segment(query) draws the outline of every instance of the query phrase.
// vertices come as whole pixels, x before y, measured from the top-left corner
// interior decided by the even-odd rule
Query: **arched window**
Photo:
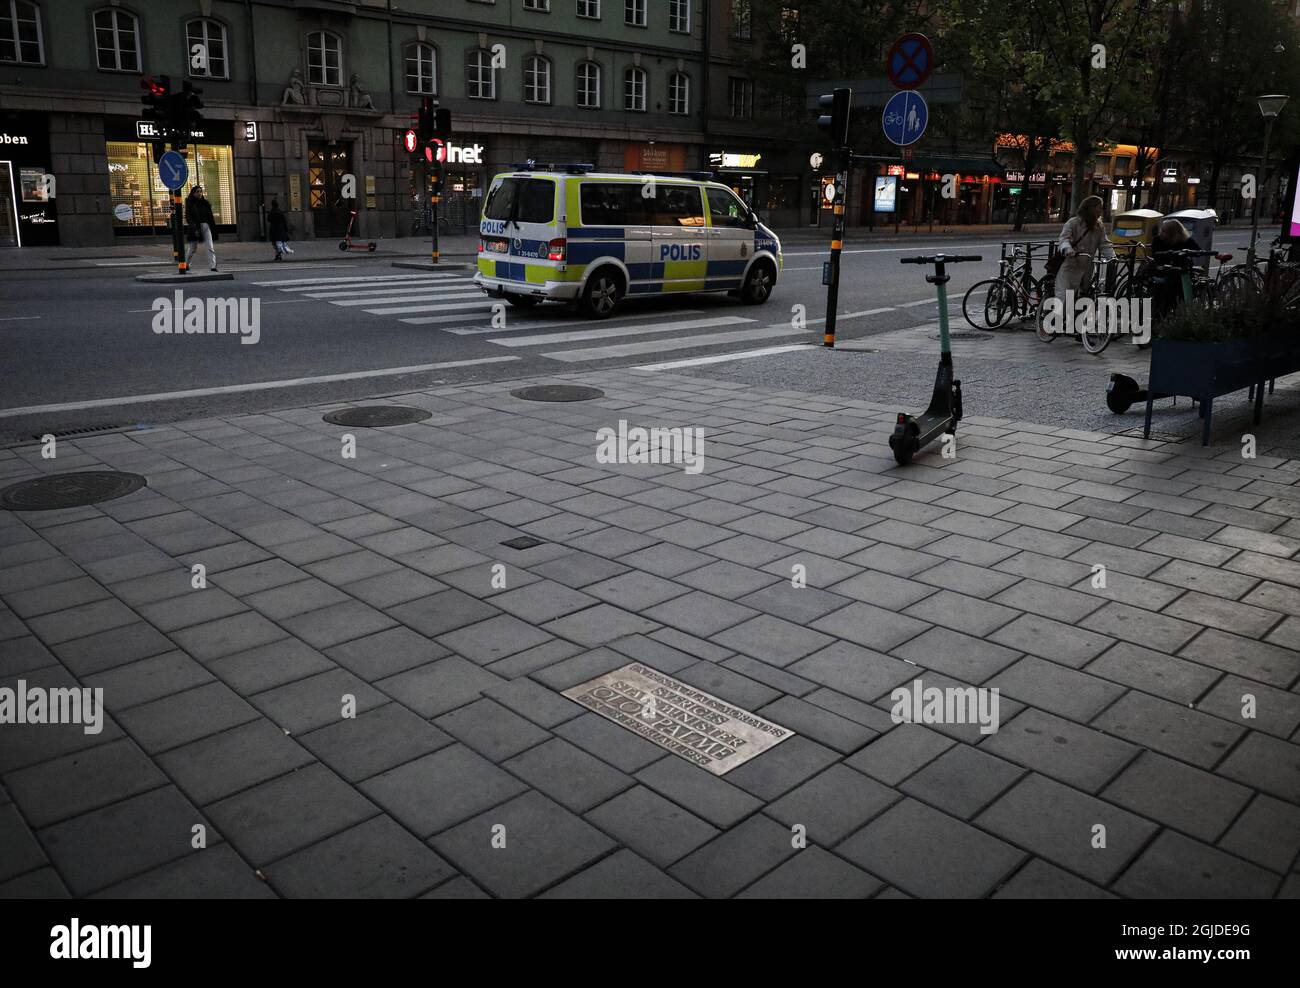
[[[416,42],[405,46],[405,72],[407,92],[425,95],[437,95],[437,51],[431,44]]]
[[[690,78],[685,72],[673,72],[669,78],[668,101],[670,114],[688,115],[690,111]]]
[[[308,34],[308,82],[314,85],[335,86],[342,86],[342,45],[338,36],[328,32],[321,31]]]
[[[467,98],[492,100],[496,98],[496,71],[492,64],[492,53],[485,49],[473,49],[467,53],[466,71],[467,75]]]
[[[540,54],[531,54],[524,59],[524,89],[523,98],[526,103],[547,104],[551,102],[551,62]]]
[[[139,22],[136,16],[119,8],[98,10],[94,15],[94,28],[97,63],[100,70],[109,71],[140,72],[141,68]]]
[[[229,78],[225,27],[219,22],[204,17],[186,22],[188,72],[192,76],[219,79]]]
[[[44,64],[43,43],[38,5],[26,0],[0,0],[0,62],[34,64]]]
[[[645,70],[636,66],[632,66],[625,70],[624,79],[624,109],[628,111],[644,112],[646,108],[646,96],[647,74]]]
[[[578,64],[576,70],[576,101],[578,108],[599,109],[601,105],[601,68],[596,62],[586,61]]]

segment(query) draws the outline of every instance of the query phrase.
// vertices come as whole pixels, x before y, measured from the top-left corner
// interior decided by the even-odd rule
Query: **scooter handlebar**
[[[982,260],[982,255],[941,255],[919,256],[908,258],[900,258],[900,264],[929,264],[941,261],[945,263],[977,262]]]

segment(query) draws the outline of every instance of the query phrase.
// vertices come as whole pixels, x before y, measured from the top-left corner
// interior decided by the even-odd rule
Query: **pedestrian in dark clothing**
[[[1156,319],[1162,319],[1171,312],[1182,298],[1182,278],[1179,272],[1157,270],[1156,265],[1178,264],[1180,267],[1191,263],[1185,258],[1180,259],[1160,256],[1163,252],[1185,250],[1198,251],[1202,248],[1179,221],[1167,218],[1160,225],[1149,246],[1153,307],[1153,314]]]
[[[292,254],[294,250],[288,245],[289,229],[287,217],[280,207],[277,200],[273,198],[268,216],[268,237],[274,245],[275,251],[274,261],[282,261],[282,255],[286,253]]]
[[[217,239],[216,222],[210,203],[206,200],[202,186],[195,185],[187,197],[184,214],[190,245],[186,258],[187,266],[197,251],[200,241],[207,248],[210,258],[210,270],[217,271],[217,263],[214,243]]]

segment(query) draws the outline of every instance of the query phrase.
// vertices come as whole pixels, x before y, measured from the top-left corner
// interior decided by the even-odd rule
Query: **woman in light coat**
[[[1065,222],[1056,248],[1065,258],[1057,273],[1055,281],[1055,297],[1064,303],[1066,290],[1074,290],[1078,294],[1084,291],[1091,278],[1094,258],[1115,259],[1115,253],[1109,241],[1105,226],[1101,219],[1103,208],[1102,200],[1096,196],[1088,196],[1080,204],[1077,214]]]

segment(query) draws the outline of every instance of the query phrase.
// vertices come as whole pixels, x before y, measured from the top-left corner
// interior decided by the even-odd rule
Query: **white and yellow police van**
[[[597,174],[586,164],[529,168],[495,176],[484,198],[475,282],[489,295],[522,307],[548,300],[566,301],[599,319],[611,315],[624,298],[687,292],[729,292],[754,305],[768,300],[784,261],[779,240],[729,188],[716,182],[667,174]]]

